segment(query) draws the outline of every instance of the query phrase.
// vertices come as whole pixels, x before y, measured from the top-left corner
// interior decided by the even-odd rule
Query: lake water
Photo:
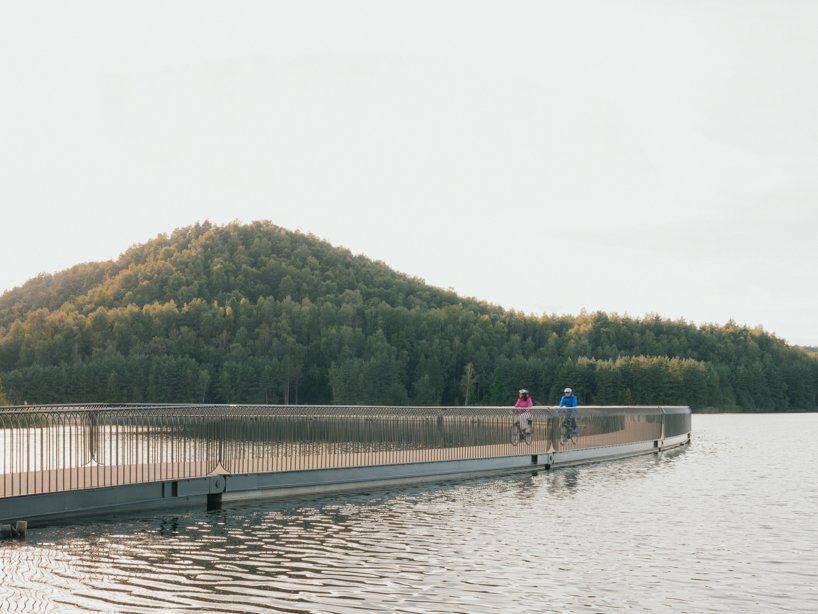
[[[508,475],[294,501],[269,501],[217,510],[86,521],[74,525],[30,530],[27,542],[0,542],[0,611],[29,612],[466,612],[817,612],[818,603],[818,414],[693,415],[693,446],[681,451],[540,473]]]

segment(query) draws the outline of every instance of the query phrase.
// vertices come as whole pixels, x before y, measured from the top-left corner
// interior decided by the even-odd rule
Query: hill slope
[[[536,400],[555,402],[563,385],[573,385],[583,403],[682,403],[694,406],[733,406],[748,409],[816,408],[818,401],[818,359],[759,330],[730,325],[701,327],[656,318],[632,319],[599,313],[568,317],[528,317],[446,292],[312,237],[260,222],[247,225],[195,225],[134,247],[113,262],[83,264],[54,275],[40,276],[0,297],[0,381],[10,402],[109,402],[364,403],[405,404],[510,403],[521,385],[533,390]]]

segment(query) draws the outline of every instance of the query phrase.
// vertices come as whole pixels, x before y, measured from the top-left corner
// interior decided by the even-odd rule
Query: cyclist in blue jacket
[[[562,407],[568,407],[575,408],[578,403],[577,397],[573,394],[572,389],[569,387],[564,389],[564,395],[561,399],[559,406]]]
[[[565,408],[563,411],[564,421],[568,421],[572,433],[577,433],[577,423],[576,419],[577,413],[576,409],[578,402],[577,398],[570,387],[564,388],[564,394],[560,402],[560,407]]]

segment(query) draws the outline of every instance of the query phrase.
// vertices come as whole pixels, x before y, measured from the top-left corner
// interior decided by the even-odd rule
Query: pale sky
[[[601,310],[639,317],[649,313],[701,323],[760,325],[791,343],[818,345],[818,249],[818,3],[814,0],[670,0],[472,1],[112,2],[2,2],[0,14],[0,292],[81,262],[115,259],[130,246],[204,219],[217,223],[263,220],[315,235],[441,287],[524,312],[564,314]]]

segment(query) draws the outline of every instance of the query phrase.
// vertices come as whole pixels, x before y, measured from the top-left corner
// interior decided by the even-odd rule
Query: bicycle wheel
[[[513,446],[517,446],[519,442],[520,436],[520,431],[519,427],[514,423],[511,427],[510,436],[511,442]]]
[[[530,446],[532,441],[533,433],[532,431],[526,430],[523,436],[525,444]]]

